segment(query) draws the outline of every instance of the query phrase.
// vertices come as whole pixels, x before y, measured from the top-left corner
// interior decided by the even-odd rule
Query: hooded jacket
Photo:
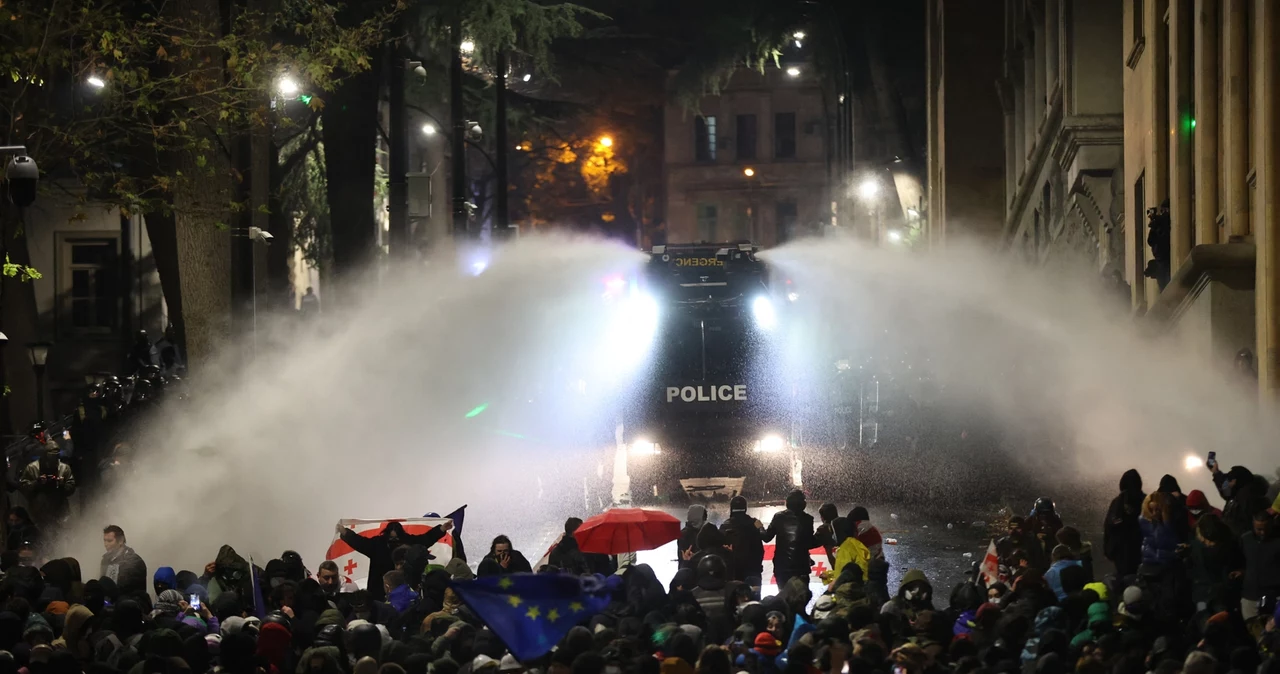
[[[1120,481],[1120,494],[1115,497],[1110,504],[1104,525],[1103,551],[1105,556],[1115,564],[1118,572],[1122,576],[1134,574],[1140,563],[1142,551],[1142,533],[1138,521],[1145,496],[1140,475],[1136,470],[1130,469],[1124,473]]]
[[[855,563],[861,570],[863,579],[868,578],[871,554],[867,547],[855,536],[853,522],[845,518],[837,518],[832,524],[834,539],[837,543],[835,551],[835,564],[831,578],[838,579],[846,564]]]
[[[729,518],[724,524],[721,531],[725,540],[732,548],[730,556],[730,571],[733,579],[744,581],[762,576],[764,552],[761,531],[755,527],[755,520],[744,510],[731,513]]]
[[[1243,466],[1233,466],[1229,472],[1216,474],[1215,477],[1220,493],[1226,501],[1222,513],[1223,520],[1236,536],[1241,536],[1252,530],[1252,518],[1254,514],[1270,507],[1264,495],[1251,471]],[[1235,487],[1230,485],[1234,479]]]
[[[814,519],[804,511],[806,504],[803,493],[796,491],[787,496],[786,508],[774,516],[763,536],[763,541],[768,542],[776,539],[774,562],[775,575],[780,579],[791,576],[809,576],[812,561],[808,552],[816,546],[814,535]]]
[[[933,589],[925,573],[918,569],[911,569],[903,577],[896,596],[882,607],[881,613],[901,617],[910,623],[921,611],[933,611],[932,597]]]
[[[128,545],[123,545],[114,552],[108,552],[103,555],[100,567],[100,576],[109,578],[115,582],[121,596],[138,596],[147,594],[147,568],[144,560]]]
[[[481,577],[505,575],[516,573],[532,573],[532,569],[530,564],[521,552],[511,548],[509,565],[504,568],[498,561],[495,555],[491,553],[483,558],[479,564],[477,576]]]
[[[229,545],[222,545],[215,559],[216,572],[201,577],[201,584],[207,588],[211,602],[216,601],[221,593],[233,590],[247,609],[252,610],[254,599],[252,570],[248,561],[241,556]]]
[[[66,649],[82,662],[89,660],[92,654],[86,632],[87,623],[93,618],[93,614],[87,607],[78,604],[71,607],[65,617],[61,636],[53,642],[54,649]]]
[[[1078,649],[1091,642],[1095,642],[1103,636],[1111,631],[1112,618],[1110,606],[1106,601],[1101,601],[1091,604],[1088,608],[1085,629],[1074,636],[1069,645],[1074,649]]]
[[[1203,491],[1199,490],[1193,490],[1187,494],[1186,503],[1189,524],[1193,529],[1202,515],[1211,513],[1221,517],[1222,511],[1211,505]]]
[[[1280,538],[1273,533],[1265,539],[1260,539],[1251,531],[1242,536],[1240,540],[1245,564],[1241,596],[1246,599],[1255,600],[1267,596],[1275,596],[1280,593]]]

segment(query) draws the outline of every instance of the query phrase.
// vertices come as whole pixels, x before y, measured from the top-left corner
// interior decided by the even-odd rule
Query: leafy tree
[[[291,72],[322,90],[372,66],[367,55],[397,11],[395,3],[383,3],[357,23],[341,23],[339,3],[307,0],[11,0],[5,7],[12,20],[0,23],[0,37],[11,46],[0,53],[0,68],[8,72],[2,97],[11,140],[26,143],[53,181],[45,181],[52,189],[78,182],[89,189],[76,198],[104,200],[127,211],[159,215],[160,226],[149,228],[157,245],[157,267],[173,266],[181,283],[165,284],[171,307],[182,307],[189,361],[196,365],[228,334],[230,322],[230,229],[248,208],[241,141],[256,132],[289,122],[273,111],[272,88],[282,72]],[[322,99],[312,98],[311,106],[322,107]],[[175,298],[170,291],[172,284],[181,287]]]

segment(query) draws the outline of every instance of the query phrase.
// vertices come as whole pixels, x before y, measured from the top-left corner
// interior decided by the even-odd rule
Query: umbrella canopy
[[[652,509],[612,509],[588,519],[576,530],[575,536],[581,550],[586,553],[615,554],[655,549],[679,537],[682,525],[678,518],[663,512]]]

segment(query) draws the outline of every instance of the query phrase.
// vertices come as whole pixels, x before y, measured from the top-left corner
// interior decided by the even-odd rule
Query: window
[[[716,158],[716,146],[717,142],[716,131],[716,116],[704,116],[695,119],[695,153],[696,161],[703,162],[713,162]]]
[[[85,335],[109,335],[119,329],[119,281],[120,270],[117,238],[90,238],[76,237],[63,239],[60,251],[59,290],[59,326],[64,332]]]
[[[715,241],[717,228],[718,212],[718,207],[714,204],[699,204],[697,207],[697,217],[698,241],[707,242]]]
[[[793,200],[788,199],[778,201],[775,205],[775,217],[777,230],[776,234],[777,238],[777,243],[782,243],[794,237],[797,223],[797,203]]]
[[[774,152],[775,158],[794,158],[796,154],[796,114],[792,112],[775,114],[775,148]]]
[[[736,133],[737,159],[742,160],[756,159],[757,153],[757,115],[736,115]]]

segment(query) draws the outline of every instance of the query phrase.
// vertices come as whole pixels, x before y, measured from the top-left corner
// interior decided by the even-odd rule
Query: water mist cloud
[[[469,503],[475,518],[562,518],[562,511],[582,510],[581,494],[561,506],[535,502],[540,485],[554,485],[557,475],[582,467],[569,460],[591,445],[594,416],[609,397],[597,381],[585,396],[584,354],[595,353],[612,317],[601,305],[602,278],[635,267],[644,257],[620,246],[558,237],[533,237],[503,248],[480,275],[461,273],[454,259],[436,260],[426,267],[404,268],[344,290],[353,306],[324,314],[323,321],[298,329],[282,327],[258,339],[262,349],[253,364],[236,368],[228,358],[201,371],[188,406],[170,406],[141,439],[133,471],[113,493],[88,508],[63,547],[85,561],[101,553],[98,533],[107,522],[121,525],[145,559],[199,570],[225,542],[260,561],[294,548],[314,567],[340,518],[413,516]],[[489,408],[471,420],[466,413],[482,404]],[[514,436],[539,436],[523,443]]]

